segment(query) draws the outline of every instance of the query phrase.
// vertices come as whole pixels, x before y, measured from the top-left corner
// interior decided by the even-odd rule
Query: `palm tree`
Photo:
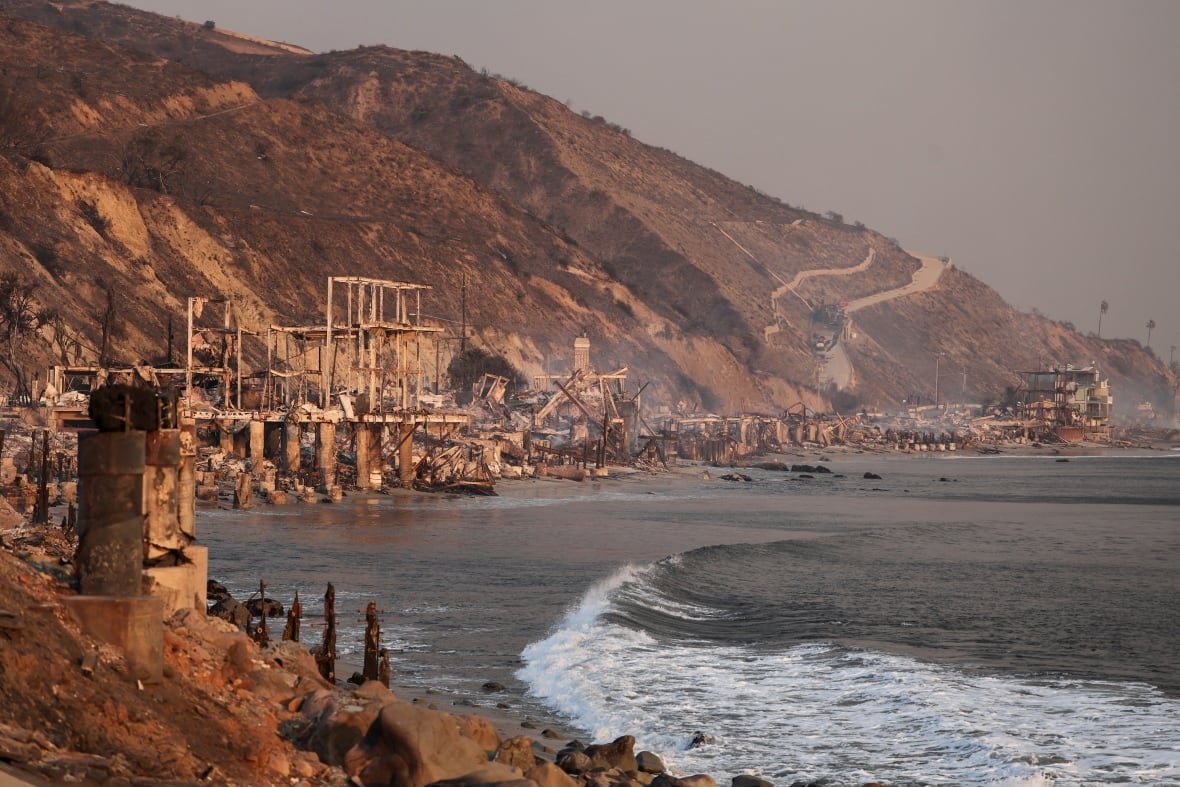
[[[1147,332],[1147,338],[1146,345],[1149,350],[1150,348],[1150,344],[1151,334],[1156,326],[1154,319],[1149,319],[1146,324]]]
[[[1101,338],[1101,331],[1102,317],[1108,312],[1109,306],[1108,302],[1106,300],[1102,300],[1100,304],[1098,327],[1097,334],[1098,338]]]

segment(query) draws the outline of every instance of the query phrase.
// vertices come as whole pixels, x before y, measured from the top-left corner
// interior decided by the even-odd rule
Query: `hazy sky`
[[[1180,149],[1180,2],[1064,0],[888,1],[533,0],[380,2],[376,0],[133,0],[132,6],[323,50],[378,44],[458,55],[475,68],[486,68],[631,129],[636,139],[670,149],[791,203],[859,220],[911,248],[949,256],[1017,306],[1096,330],[1100,300],[1109,302],[1102,335],[1146,339],[1146,320],[1157,321],[1151,344],[1166,362],[1170,345],[1180,345]]]

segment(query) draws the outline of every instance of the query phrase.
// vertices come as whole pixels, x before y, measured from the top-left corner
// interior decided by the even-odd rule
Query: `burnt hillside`
[[[237,38],[229,33],[104,2],[0,0],[0,10],[90,38],[76,68],[111,51],[112,68],[155,69],[161,95],[145,98],[141,113],[179,95],[245,90],[223,116],[195,104],[189,114],[146,121],[105,116],[139,88],[117,88],[104,99],[76,97],[102,116],[101,133],[32,146],[52,171],[89,172],[151,201],[165,195],[210,237],[224,240],[223,254],[246,290],[289,270],[291,287],[267,292],[256,308],[284,316],[309,305],[328,270],[344,269],[438,285],[432,301],[441,315],[454,319],[463,274],[478,292],[472,316],[492,348],[506,351],[528,371],[539,371],[546,357],[567,357],[570,338],[584,331],[594,339],[599,366],[628,364],[642,380],[653,379],[666,402],[687,399],[719,410],[774,409],[825,398],[807,337],[810,310],[908,284],[919,262],[877,231],[792,207],[660,148],[644,145],[604,118],[584,116],[513,81],[477,72],[457,58],[377,46],[315,55]],[[1104,364],[1118,386],[1162,403],[1168,382],[1164,366],[1135,342],[1097,341],[1051,321],[1017,312],[983,284],[953,268],[931,288],[859,312],[848,355],[855,369],[851,395],[867,402],[896,403],[912,392],[929,392],[932,358],[942,351],[949,368],[968,372],[967,396],[996,394],[1039,360]],[[127,149],[167,150],[173,142],[185,150],[183,176],[170,190],[139,182],[127,172]],[[78,135],[79,108],[52,96],[78,85],[59,85],[30,97],[56,125]],[[784,286],[803,270],[857,268],[872,251],[872,263],[852,275],[809,278],[789,293]],[[173,262],[166,287],[197,284]]]

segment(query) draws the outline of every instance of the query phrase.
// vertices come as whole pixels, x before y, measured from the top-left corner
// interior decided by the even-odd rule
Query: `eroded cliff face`
[[[601,118],[587,118],[518,84],[474,71],[457,59],[380,47],[311,56],[254,43],[244,49],[195,25],[102,3],[2,0],[0,10],[97,37],[89,40],[9,17],[0,35],[5,64],[31,64],[35,79],[20,81],[21,101],[36,108],[40,133],[8,145],[0,176],[11,185],[0,200],[0,265],[35,275],[48,299],[69,305],[71,325],[91,342],[107,289],[119,293],[129,325],[119,347],[126,356],[158,353],[169,317],[188,295],[235,295],[253,325],[319,320],[326,276],[347,273],[425,283],[433,287],[422,310],[457,326],[463,289],[476,340],[505,355],[529,375],[568,364],[573,337],[587,334],[599,369],[630,366],[633,381],[651,382],[649,400],[721,411],[782,409],[798,402],[824,407],[832,392],[810,344],[812,310],[905,286],[920,263],[879,232],[799,210],[663,150],[642,144]],[[845,348],[853,370],[844,400],[894,405],[913,393],[930,395],[935,356],[965,384],[952,389],[974,398],[997,394],[1038,363],[1099,361],[1121,388],[1162,404],[1170,381],[1161,363],[1133,342],[1099,341],[1012,309],[989,288],[952,266],[929,288],[856,312]]]

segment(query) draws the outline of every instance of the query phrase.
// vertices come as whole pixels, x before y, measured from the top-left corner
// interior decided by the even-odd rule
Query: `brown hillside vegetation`
[[[19,100],[35,104],[54,138],[22,142],[18,149],[49,168],[20,170],[27,194],[48,180],[84,181],[108,203],[134,207],[143,226],[140,246],[91,240],[87,253],[118,269],[95,285],[103,264],[77,274],[91,298],[112,281],[140,281],[149,269],[175,304],[187,294],[238,293],[259,320],[290,322],[312,317],[328,271],[376,275],[434,284],[429,308],[442,318],[458,319],[460,283],[467,277],[471,318],[488,348],[504,352],[527,372],[539,372],[549,358],[567,358],[570,340],[583,331],[593,339],[598,366],[627,365],[665,403],[696,403],[719,410],[780,409],[801,400],[818,406],[817,362],[807,347],[810,309],[907,284],[919,263],[882,234],[785,204],[662,149],[643,144],[604,118],[581,115],[510,80],[474,71],[458,58],[379,47],[304,55],[185,22],[92,0],[0,0],[0,9],[92,40],[45,31],[12,18],[10,65],[46,63]],[[980,281],[952,269],[932,288],[858,312],[849,354],[855,370],[852,394],[865,402],[895,403],[915,392],[929,395],[936,352],[956,375],[967,374],[966,396],[995,396],[1038,362],[1100,363],[1113,377],[1119,407],[1141,396],[1163,406],[1169,382],[1165,366],[1135,342],[1098,341],[1049,320],[1016,312]],[[37,37],[66,64],[63,73],[90,72],[92,60],[122,76],[87,81],[83,96],[67,75],[52,74],[38,48],[20,47],[20,37]],[[873,264],[852,275],[809,278],[774,303],[770,295],[803,270],[859,266],[872,249]],[[166,313],[146,303],[136,353],[159,335]],[[18,220],[6,243],[32,257],[32,231]],[[68,217],[39,215],[67,237]]]

